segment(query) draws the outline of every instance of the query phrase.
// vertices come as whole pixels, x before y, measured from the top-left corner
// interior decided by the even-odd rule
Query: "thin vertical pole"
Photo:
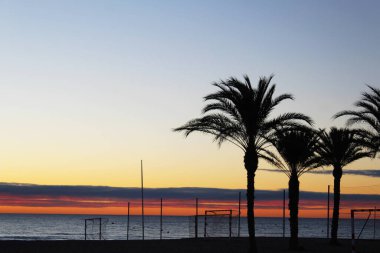
[[[196,208],[195,223],[195,238],[198,238],[198,198],[196,198]]]
[[[229,239],[231,239],[232,233],[232,210],[230,210],[229,219]]]
[[[163,229],[162,227],[163,223],[162,225],[163,211],[163,201],[161,197],[160,202],[160,240],[162,240],[162,235]]]
[[[146,239],[145,238],[144,229],[145,228],[144,221],[144,192],[143,175],[143,162],[141,159],[141,192],[142,214],[142,240]]]
[[[327,204],[327,238],[329,238],[329,230],[330,224],[329,226],[330,220],[330,213],[329,215],[330,211],[330,185],[328,185],[328,189]]]
[[[238,213],[238,237],[240,237],[240,233],[241,219],[241,193],[239,190],[239,198]]]
[[[352,253],[355,253],[356,252],[355,245],[355,235],[354,220],[354,210],[351,210],[351,235],[352,243],[351,241],[352,247]]]
[[[283,227],[283,239],[285,236],[285,188],[283,191],[283,211],[282,209],[283,213],[283,223],[282,221],[283,225],[282,223]]]
[[[87,240],[87,219],[85,219],[85,240]]]
[[[376,207],[375,205],[374,212],[374,228],[373,239],[375,239],[376,235]]]
[[[101,240],[102,236],[101,238],[102,230],[102,218],[99,218],[100,222],[99,227],[99,240]]]
[[[129,234],[130,220],[130,202],[128,202],[128,210],[127,219],[128,217],[127,222],[127,240],[129,240]]]
[[[207,235],[207,213],[209,212],[205,211],[204,220],[204,235],[205,239]]]

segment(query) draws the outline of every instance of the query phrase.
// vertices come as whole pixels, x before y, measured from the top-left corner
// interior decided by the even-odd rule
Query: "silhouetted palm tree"
[[[337,237],[339,216],[340,198],[340,183],[343,172],[343,168],[350,163],[362,158],[370,156],[370,152],[364,151],[359,141],[360,136],[358,131],[345,128],[337,129],[339,128],[332,127],[329,132],[321,131],[319,135],[320,140],[320,144],[317,150],[317,153],[319,157],[319,166],[333,166],[334,186],[334,205],[331,232],[331,239],[330,243],[337,244]]]
[[[254,209],[254,192],[255,186],[254,181],[255,173],[258,167],[259,158],[266,160],[273,164],[278,164],[278,160],[275,156],[268,148],[268,135],[276,128],[283,126],[299,125],[299,121],[311,123],[311,119],[303,114],[295,113],[286,113],[274,118],[270,118],[270,114],[275,107],[281,102],[288,99],[293,99],[292,95],[288,94],[283,94],[277,97],[273,97],[275,90],[275,85],[269,85],[273,77],[265,78],[260,78],[257,88],[253,88],[249,79],[246,75],[243,82],[233,78],[213,84],[219,90],[205,97],[205,101],[210,101],[211,103],[206,105],[203,110],[204,116],[190,121],[181,127],[174,129],[174,131],[183,131],[186,136],[195,131],[213,135],[219,145],[226,141],[232,143],[244,151],[244,165],[247,172],[247,210],[250,252],[257,252],[255,236]]]
[[[360,100],[354,104],[359,110],[356,111],[348,110],[337,113],[334,117],[336,118],[344,116],[348,116],[350,117],[347,122],[347,125],[351,125],[359,123],[363,123],[365,127],[361,129],[361,138],[367,148],[369,148],[372,152],[373,158],[380,150],[380,89],[375,88],[369,85],[370,92],[363,92],[361,100]]]
[[[279,168],[289,177],[288,188],[288,195],[289,201],[288,205],[290,213],[290,230],[291,236],[289,242],[289,247],[291,250],[295,250],[299,249],[298,238],[298,215],[299,193],[299,177],[306,172],[316,167],[317,163],[316,155],[315,151],[318,144],[318,136],[314,130],[306,127],[298,127],[294,128],[282,128],[275,132],[271,137],[272,142],[281,156],[283,161]]]

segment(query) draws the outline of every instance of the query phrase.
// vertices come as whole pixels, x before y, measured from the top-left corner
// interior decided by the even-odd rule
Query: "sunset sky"
[[[228,143],[219,148],[208,135],[195,134],[186,139],[180,133],[173,133],[172,129],[200,115],[205,95],[216,90],[209,84],[233,76],[240,78],[246,73],[255,84],[259,77],[275,74],[274,82],[277,86],[277,94],[292,93],[296,99],[280,105],[273,115],[285,112],[302,112],[312,117],[317,128],[344,125],[345,120],[331,120],[337,111],[354,108],[353,103],[359,99],[367,84],[379,87],[380,73],[380,1],[357,1],[343,0],[295,1],[143,1],[14,1],[0,0],[0,182],[48,186],[76,186],[140,187],[140,160],[144,160],[145,184],[147,188],[193,187],[231,189],[245,189],[246,177],[243,165],[243,152]],[[116,204],[100,207],[95,205],[85,206],[74,201],[49,205],[38,202],[44,192],[31,196],[18,192],[0,192],[0,213],[18,212],[83,213],[123,213],[128,198],[117,198]],[[342,193],[379,194],[380,173],[371,176],[348,174],[342,177]],[[256,189],[275,191],[287,188],[287,177],[283,174],[259,170],[256,177]],[[323,192],[334,182],[331,174],[307,174],[301,177],[301,192]],[[349,165],[349,169],[367,172],[380,169],[380,159],[364,159]],[[92,201],[88,194],[65,194],[43,197],[50,203],[57,197]],[[191,211],[177,210],[174,202],[170,214],[187,214]],[[272,168],[268,164],[260,162],[259,169]],[[108,195],[95,198],[99,202],[112,197]],[[375,195],[371,203],[380,202]],[[312,200],[322,201],[322,196]]]

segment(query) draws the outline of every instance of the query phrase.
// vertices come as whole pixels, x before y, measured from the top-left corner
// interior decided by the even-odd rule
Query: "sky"
[[[276,94],[292,93],[296,101],[282,103],[273,115],[291,111],[304,113],[312,117],[317,128],[344,125],[344,120],[333,120],[332,116],[339,111],[352,108],[368,84],[378,88],[380,59],[380,3],[376,1],[300,1],[110,1],[14,1],[0,0],[0,182],[42,185],[72,185],[126,187],[138,187],[140,183],[140,159],[144,162],[145,186],[149,188],[190,187],[244,189],[246,184],[242,152],[235,147],[225,143],[220,149],[209,136],[195,134],[185,139],[180,133],[173,133],[172,129],[201,114],[204,96],[215,91],[210,83],[234,76],[240,79],[246,73],[255,84],[260,76],[275,75]],[[262,170],[256,175],[256,188],[262,190],[279,190],[287,187],[287,176]],[[309,174],[301,177],[301,191],[325,192],[328,184],[333,184],[332,176],[327,174]],[[342,186],[355,193],[361,186],[380,185],[380,178],[347,174],[342,178]],[[353,170],[375,170],[380,168],[380,159],[364,159],[349,166]],[[263,169],[271,167],[262,162],[258,166]]]

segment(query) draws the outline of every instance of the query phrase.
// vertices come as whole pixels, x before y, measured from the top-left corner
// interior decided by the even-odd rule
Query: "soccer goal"
[[[105,240],[106,231],[108,220],[107,218],[88,218],[90,219],[85,219],[85,232],[84,237],[85,235],[85,240]]]
[[[376,215],[380,213],[380,209],[375,208],[373,209],[351,209],[351,227],[352,249],[352,253],[356,253],[357,242],[360,238],[371,239],[378,239],[376,232],[377,228],[376,227],[376,223],[377,219]]]
[[[237,230],[236,221],[237,221],[236,217],[234,218],[232,209],[227,210],[205,210],[204,221],[204,237],[227,237],[231,238],[235,234],[235,230]]]

